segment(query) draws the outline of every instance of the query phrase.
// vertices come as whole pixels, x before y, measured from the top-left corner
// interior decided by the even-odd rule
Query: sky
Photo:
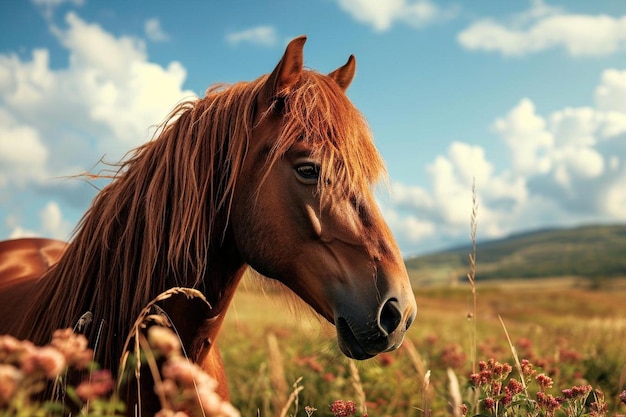
[[[626,222],[626,0],[511,1],[357,0],[182,1],[136,0],[8,0],[0,3],[0,240],[35,235],[67,240],[98,190],[95,186],[74,177],[86,171],[99,172],[101,160],[114,162],[151,137],[154,129],[180,100],[202,95],[210,85],[254,79],[273,70],[290,38],[306,33],[305,66],[326,73],[342,65],[351,53],[357,57],[357,74],[347,93],[368,121],[388,170],[388,184],[377,193],[381,209],[406,257],[469,243],[473,183],[478,206],[477,231],[479,241],[545,228]]]

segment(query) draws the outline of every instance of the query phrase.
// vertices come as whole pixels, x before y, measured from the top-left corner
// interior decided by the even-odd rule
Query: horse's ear
[[[328,74],[332,78],[336,81],[339,86],[345,91],[351,83],[355,74],[356,68],[356,61],[354,55],[350,55],[348,61],[341,67]]]
[[[298,81],[303,69],[303,48],[306,41],[306,36],[302,35],[289,42],[283,56],[273,71],[268,78],[263,89],[262,98],[269,101],[274,98],[286,95],[290,87]]]

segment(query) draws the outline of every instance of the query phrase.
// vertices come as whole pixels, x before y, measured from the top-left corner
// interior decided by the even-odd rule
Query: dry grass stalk
[[[409,359],[413,366],[416,370],[420,379],[423,380],[426,373],[426,369],[424,365],[424,362],[421,356],[417,350],[413,342],[407,337],[403,342],[402,346],[407,353],[409,357]]]
[[[282,355],[278,346],[277,338],[274,333],[269,333],[267,339],[269,354],[269,367],[270,373],[269,375],[273,393],[272,397],[273,407],[275,411],[280,410],[283,405],[287,402],[289,389],[286,380]]]
[[[423,379],[422,402],[422,417],[429,417],[433,414],[429,407],[429,402],[430,380],[431,372],[429,369],[425,374]]]
[[[364,389],[362,384],[357,366],[353,360],[349,360],[349,366],[351,378],[352,385],[355,391],[358,401],[360,405],[360,410],[361,414],[365,415],[367,414],[366,397]]]
[[[528,393],[524,375],[523,373],[521,364],[515,347],[512,342],[503,320],[499,314],[498,317],[503,328],[516,365],[516,368],[520,376],[520,380],[524,390],[527,397]]]
[[[297,415],[298,407],[298,402],[299,394],[305,387],[299,385],[303,377],[299,377],[293,384],[293,389],[289,397],[283,407],[278,417],[286,417],[288,411],[291,405],[295,403],[295,410],[293,416]]]
[[[461,412],[462,397],[458,380],[457,376],[452,368],[447,368],[448,386],[449,403],[451,410],[450,409],[452,417],[461,417],[462,413]]]
[[[472,251],[469,255],[469,272],[467,276],[470,286],[473,300],[472,311],[468,315],[472,325],[470,339],[470,350],[472,365],[472,373],[476,373],[477,353],[477,336],[476,319],[477,311],[476,278],[476,242],[477,220],[478,207],[475,180],[474,178],[472,185],[472,209],[470,223],[471,231]]]

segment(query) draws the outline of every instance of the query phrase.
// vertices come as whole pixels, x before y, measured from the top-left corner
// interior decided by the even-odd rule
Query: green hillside
[[[568,229],[545,230],[515,235],[507,238],[477,244],[477,280],[528,278],[577,277],[598,281],[619,277],[626,277],[626,224],[612,226],[587,226]],[[429,255],[410,258],[405,261],[413,284],[418,285],[451,282],[465,277],[468,270],[468,255],[471,251],[471,245],[465,247],[457,248]]]

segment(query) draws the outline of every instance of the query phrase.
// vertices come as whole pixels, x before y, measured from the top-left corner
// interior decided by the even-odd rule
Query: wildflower
[[[429,334],[425,339],[425,343],[431,346],[433,346],[437,344],[439,338],[438,336],[434,334]]]
[[[505,395],[501,398],[500,403],[505,407],[511,403],[513,399],[513,395],[507,387],[505,387]]]
[[[82,382],[76,389],[76,393],[82,400],[91,400],[102,397],[110,392],[114,388],[114,383],[110,373],[108,370],[99,370],[92,373],[89,380]]]
[[[608,406],[604,400],[604,394],[602,391],[595,389],[594,393],[596,400],[590,404],[590,417],[596,417],[605,416],[608,410]]]
[[[385,367],[389,366],[395,362],[396,361],[395,356],[389,354],[383,353],[378,355],[378,362],[379,362],[381,366]]]
[[[327,382],[332,382],[336,380],[336,376],[333,373],[327,372],[322,377],[323,380]]]
[[[571,350],[564,347],[559,350],[559,361],[562,363],[574,363],[582,359],[582,355],[578,352],[573,350]]]
[[[23,342],[9,335],[0,336],[0,361],[4,362],[8,362],[10,358],[21,352],[25,349],[25,344],[30,344],[30,342]]]
[[[156,350],[159,354],[168,357],[173,354],[178,354],[182,348],[179,340],[175,334],[170,329],[160,326],[152,326],[148,331],[148,341],[151,347]]]
[[[541,374],[537,375],[536,380],[539,385],[539,387],[541,391],[545,391],[550,388],[551,388],[553,384],[553,380],[548,376],[544,374]]]
[[[217,382],[210,376],[204,372],[195,364],[182,357],[173,357],[163,366],[162,373],[163,377],[170,379],[176,382],[178,386],[185,387],[190,387],[201,386],[210,391],[214,391],[217,387]]]
[[[469,411],[468,407],[465,403],[459,405],[461,413],[462,416],[465,417]]]
[[[493,395],[497,395],[500,394],[502,387],[502,382],[500,381],[493,381],[491,384],[491,391]]]
[[[75,334],[71,328],[66,329],[56,330],[53,334],[50,345],[63,354],[68,365],[78,369],[85,369],[93,359],[93,351],[88,348],[88,341],[82,334]]]
[[[626,404],[626,390],[622,391],[619,395],[620,401],[624,404]]]
[[[19,384],[23,377],[22,373],[15,367],[11,365],[5,364],[0,364],[0,406],[7,404],[17,391]]]
[[[520,364],[522,372],[523,377],[533,377],[536,373],[537,372],[533,369],[533,365],[526,359],[523,359]]]
[[[441,354],[441,360],[443,364],[446,368],[459,369],[466,363],[467,359],[466,355],[458,344],[447,344],[444,348]]]
[[[590,393],[592,389],[591,385],[585,385],[583,386],[575,386],[569,389],[562,390],[563,395],[567,399],[572,399],[585,398]]]
[[[330,406],[330,410],[333,414],[334,417],[352,417],[356,412],[356,407],[354,402],[350,401],[336,400]]]
[[[506,387],[511,394],[514,395],[521,393],[524,389],[523,385],[518,381],[515,379],[510,379]]]
[[[546,416],[553,416],[555,411],[561,407],[562,399],[545,393],[541,391],[537,393],[537,402],[540,406],[546,410]]]
[[[493,410],[495,407],[496,402],[495,401],[493,398],[488,397],[483,400],[483,405],[486,410]]]
[[[29,375],[37,373],[43,373],[46,377],[51,379],[56,377],[65,369],[66,365],[65,358],[61,352],[50,346],[43,346],[45,347],[31,349],[21,357],[21,368],[24,372],[24,373]]]
[[[239,417],[239,412],[228,402],[223,400],[215,391],[217,387],[217,381],[207,374],[199,367],[178,355],[173,355],[164,365],[162,369],[163,382],[154,388],[160,394],[166,397],[175,410],[188,412],[192,415],[204,415],[216,417]],[[169,417],[165,413],[163,417]]]

